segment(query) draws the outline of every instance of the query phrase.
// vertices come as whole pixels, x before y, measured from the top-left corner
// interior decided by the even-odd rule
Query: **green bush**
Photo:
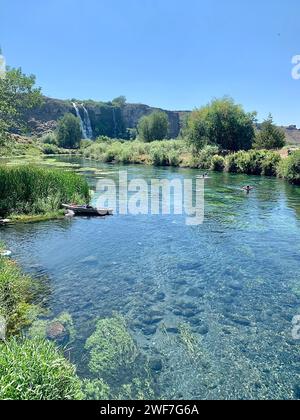
[[[277,167],[281,159],[278,153],[274,152],[259,150],[251,150],[247,152],[241,151],[234,154],[228,155],[226,158],[226,171],[233,173],[242,173],[250,175],[276,175]]]
[[[222,172],[224,170],[225,166],[225,160],[222,156],[216,155],[214,156],[213,156],[211,161],[211,165],[210,169],[214,171]]]
[[[83,394],[81,390],[81,382],[76,375],[75,367],[68,362],[59,352],[53,343],[38,339],[31,340],[27,339],[18,340],[12,339],[0,345],[0,400],[79,400],[83,399]]]
[[[140,140],[147,142],[157,141],[158,140],[162,140],[166,138],[168,134],[168,130],[169,124],[168,116],[165,112],[157,111],[147,116],[143,116],[139,121],[137,130]]]
[[[79,202],[83,203],[89,201],[89,187],[86,180],[78,174],[58,169],[41,168],[29,165],[10,167],[4,165],[0,167],[0,216],[6,216],[10,214],[40,214],[58,210],[63,202]]]
[[[300,185],[300,150],[296,151],[292,155],[287,158],[282,160],[279,166],[278,171],[278,175],[291,183],[298,185]]]
[[[44,154],[47,155],[59,154],[60,152],[60,150],[58,146],[51,144],[42,144],[42,145],[41,149]]]
[[[40,139],[40,141],[44,144],[50,145],[54,145],[56,146],[58,145],[58,141],[56,133],[52,132],[47,132],[49,133],[45,133]]]
[[[189,165],[189,166],[193,168],[203,169],[207,170],[211,168],[212,164],[213,157],[218,153],[219,149],[217,146],[215,146],[207,145],[195,155],[194,154],[190,160]]]

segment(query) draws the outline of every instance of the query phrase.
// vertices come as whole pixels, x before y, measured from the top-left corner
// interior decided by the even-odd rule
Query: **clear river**
[[[53,319],[66,312],[72,316],[76,337],[68,347],[68,355],[77,368],[80,377],[90,377],[85,341],[95,330],[96,320],[109,317],[116,312],[125,317],[131,335],[144,358],[151,361],[149,368],[157,398],[181,399],[300,399],[300,341],[292,334],[294,317],[300,314],[300,189],[274,178],[211,173],[209,179],[205,180],[205,219],[203,225],[187,226],[184,215],[115,215],[111,217],[97,218],[78,217],[31,224],[17,224],[0,229],[0,236],[24,270],[42,281],[44,285],[41,301],[47,312],[46,319]],[[199,175],[199,170],[109,165],[73,157],[60,157],[55,159],[47,159],[45,163],[73,168],[86,176],[93,191],[101,177],[117,178],[119,170],[127,170],[129,178],[153,179],[194,178]],[[241,191],[243,185],[252,185],[255,189],[248,195]],[[182,336],[182,325],[188,333],[185,340]]]

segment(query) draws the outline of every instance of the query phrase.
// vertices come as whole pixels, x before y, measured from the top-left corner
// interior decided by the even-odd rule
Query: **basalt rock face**
[[[117,138],[127,138],[128,134],[128,129],[132,129],[136,128],[139,120],[142,116],[148,115],[155,111],[162,110],[141,104],[126,104],[122,107],[115,104],[89,101],[84,101],[84,106],[88,112],[93,132],[95,138],[101,135]],[[47,132],[55,130],[59,119],[63,117],[65,113],[72,113],[76,116],[76,111],[71,101],[54,99],[45,97],[43,105],[39,108],[31,110],[26,116],[31,133],[39,136]],[[189,112],[163,111],[167,113],[169,120],[169,137],[174,138],[178,137],[184,119]],[[82,118],[84,110],[79,101],[76,101]]]
[[[141,104],[126,104],[122,109],[123,118],[127,128],[136,128],[140,118],[148,115],[155,111],[161,111],[165,112],[168,116],[169,120],[169,138],[175,138],[179,135],[184,118],[190,113],[186,111],[167,111],[160,109]]]

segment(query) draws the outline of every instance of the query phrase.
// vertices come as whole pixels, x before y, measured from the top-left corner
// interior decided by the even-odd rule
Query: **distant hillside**
[[[286,135],[287,143],[291,145],[299,145],[300,147],[300,129],[297,129],[297,127],[293,125],[294,126],[285,127],[281,127],[284,131]]]
[[[114,138],[127,138],[129,135],[129,130],[136,128],[140,118],[153,112],[159,110],[167,113],[169,120],[169,138],[174,138],[178,137],[184,121],[191,111],[170,111],[152,107],[142,104],[132,104],[118,105],[110,102],[108,103],[92,101],[75,101],[78,105],[81,116],[84,120],[84,110],[81,106],[82,102],[88,112],[93,132],[94,138],[101,135],[108,136]],[[46,132],[54,130],[57,126],[57,121],[66,113],[70,112],[76,115],[75,109],[71,100],[62,100],[45,97],[43,106],[37,109],[32,110],[26,115],[32,134],[41,135]],[[300,145],[300,129],[293,125],[286,127],[281,127],[285,132],[288,144],[295,145]]]

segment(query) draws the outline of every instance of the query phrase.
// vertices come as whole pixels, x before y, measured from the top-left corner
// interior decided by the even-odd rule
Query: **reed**
[[[72,202],[85,203],[89,202],[89,188],[85,179],[77,174],[59,169],[47,168],[42,168],[32,165],[26,165],[13,167],[3,166],[0,166],[0,216],[3,217],[13,214],[18,215],[22,214],[26,215],[30,214],[34,215],[50,213],[59,210],[63,202]]]

